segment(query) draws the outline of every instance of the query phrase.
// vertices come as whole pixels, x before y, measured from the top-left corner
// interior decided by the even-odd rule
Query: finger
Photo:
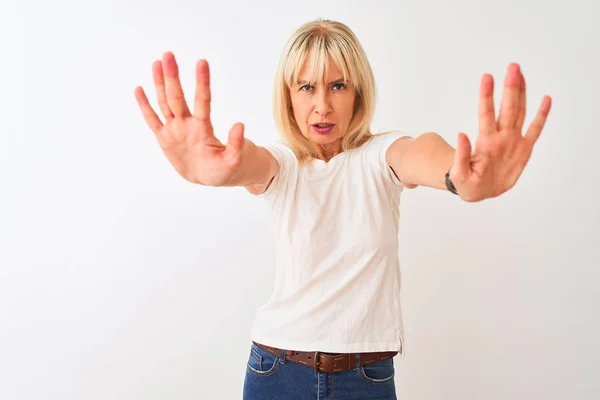
[[[508,66],[504,84],[504,90],[499,113],[498,124],[498,130],[512,130],[515,126],[518,112],[519,90],[520,83],[519,74],[520,69],[518,64],[512,63]]]
[[[458,134],[457,143],[457,147],[452,168],[456,173],[452,175],[457,178],[455,179],[458,181],[466,180],[469,176],[470,168],[471,153],[472,149],[470,141],[467,135],[462,132]]]
[[[142,112],[144,118],[147,124],[154,133],[157,134],[159,133],[163,125],[160,119],[156,113],[152,108],[149,103],[148,99],[145,94],[143,88],[139,87],[136,87],[134,93],[139,106]]]
[[[161,111],[163,115],[167,121],[173,118],[174,116],[167,102],[165,87],[164,75],[162,66],[162,62],[159,60],[153,63],[152,68],[152,73],[157,95],[158,104]]]
[[[547,119],[551,106],[552,100],[550,96],[544,96],[538,112],[535,117],[528,129],[525,135],[525,139],[531,142],[531,145],[535,144],[539,137]]]
[[[478,113],[479,115],[479,134],[482,135],[491,134],[496,132],[496,123],[494,101],[493,95],[494,87],[494,81],[492,76],[488,74],[484,74],[481,79],[480,86],[480,96]]]
[[[178,65],[172,52],[168,52],[163,55],[163,66],[165,81],[167,102],[168,102],[170,108],[175,116],[182,117],[189,116],[190,112],[186,103],[182,87],[180,82]]]
[[[210,105],[211,101],[210,80],[210,73],[209,66],[206,60],[199,60],[196,66],[196,87],[195,98],[194,115],[201,121],[210,123]]]
[[[519,133],[521,132],[526,114],[526,86],[524,76],[520,70],[519,79],[519,90],[518,111],[517,118],[516,122],[515,127]]]
[[[243,147],[244,141],[244,125],[241,123],[236,123],[231,129],[228,136],[227,148],[234,154],[241,153]]]

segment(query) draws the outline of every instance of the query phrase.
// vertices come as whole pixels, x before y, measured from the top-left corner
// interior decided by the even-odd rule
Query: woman
[[[365,52],[350,28],[338,22],[318,20],[304,24],[292,35],[282,54],[276,78],[274,98],[275,118],[284,142],[262,147],[243,137],[244,125],[234,124],[225,146],[215,137],[210,119],[209,71],[207,61],[199,60],[196,72],[197,84],[194,111],[189,110],[184,98],[174,57],[170,52],[153,64],[153,77],[164,122],[155,114],[141,88],[136,88],[136,97],[145,119],[170,162],[185,180],[209,186],[244,186],[252,194],[263,197],[269,204],[277,234],[277,263],[274,293],[258,311],[251,332],[252,340],[244,384],[244,399],[395,399],[393,356],[405,356],[400,298],[400,274],[397,242],[400,192],[405,188],[424,186],[450,191],[469,203],[501,195],[516,183],[542,130],[552,101],[547,95],[526,134],[521,135],[525,114],[525,82],[518,65],[509,65],[499,116],[496,121],[493,100],[493,77],[484,73],[481,82],[479,113],[479,133],[473,150],[466,134],[459,134],[456,151],[436,133],[425,133],[414,138],[397,131],[374,135],[369,131],[375,104],[375,81]]]

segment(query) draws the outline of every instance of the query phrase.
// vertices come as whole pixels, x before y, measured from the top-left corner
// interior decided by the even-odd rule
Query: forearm
[[[270,178],[275,167],[272,162],[277,163],[266,149],[253,143],[251,140],[244,138],[244,144],[242,148],[241,164],[236,168],[235,172],[229,181],[224,186],[244,186],[262,184]]]
[[[433,132],[429,132],[419,136],[413,140],[407,148],[401,160],[399,171],[399,179],[404,183],[410,185],[416,185],[430,187],[443,190],[447,190],[445,183],[445,175],[454,159],[455,149],[446,142],[439,134]]]

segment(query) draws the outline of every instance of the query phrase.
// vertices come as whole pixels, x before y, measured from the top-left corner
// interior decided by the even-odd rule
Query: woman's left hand
[[[538,112],[523,137],[522,132],[526,111],[526,84],[518,64],[510,64],[507,71],[503,95],[498,119],[496,121],[493,94],[494,84],[493,77],[485,73],[481,80],[479,110],[479,132],[473,151],[467,134],[459,133],[457,149],[450,172],[450,177],[455,186],[460,197],[466,201],[473,202],[499,196],[514,186],[530,158],[533,147],[543,128],[551,107],[551,96],[544,96]]]

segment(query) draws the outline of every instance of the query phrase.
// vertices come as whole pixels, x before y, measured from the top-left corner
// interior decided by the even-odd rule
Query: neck
[[[340,143],[336,141],[336,142],[323,145],[317,145],[319,156],[318,158],[327,162],[337,155],[341,152],[341,148]]]

